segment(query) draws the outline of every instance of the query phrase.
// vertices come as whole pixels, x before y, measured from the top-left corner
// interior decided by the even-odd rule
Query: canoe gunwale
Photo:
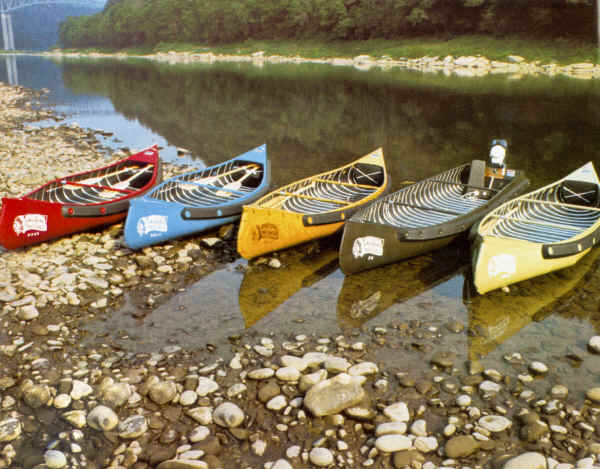
[[[162,176],[162,163],[158,154],[158,146],[155,144],[134,154],[122,159],[101,167],[60,177],[52,180],[15,199],[21,199],[34,200],[67,207],[71,207],[76,210],[85,207],[94,207],[107,206],[112,203],[130,199],[145,193],[157,184],[161,182]],[[100,173],[114,167],[123,166],[128,163],[141,163],[150,166],[154,166],[150,180],[142,187],[136,190],[125,191],[107,186],[101,188],[120,193],[120,196],[105,201],[84,203],[72,203],[39,199],[31,196],[46,190],[56,183],[86,187],[94,187],[94,185],[86,185],[78,183],[79,178]],[[80,216],[100,216],[105,215],[98,210],[97,214]],[[73,214],[68,214],[69,217],[73,217]],[[139,168],[143,171],[142,167]]]
[[[484,204],[464,214],[446,222],[430,226],[414,228],[397,228],[397,237],[399,241],[421,241],[429,239],[435,239],[458,235],[466,230],[489,212],[520,193],[529,185],[529,181],[522,171],[518,171],[512,181],[498,192]]]
[[[573,255],[579,254],[596,245],[600,239],[600,225],[594,231],[582,238],[572,241],[560,243],[552,243],[544,244],[541,249],[542,251],[542,257],[545,259],[553,259],[572,256]]]

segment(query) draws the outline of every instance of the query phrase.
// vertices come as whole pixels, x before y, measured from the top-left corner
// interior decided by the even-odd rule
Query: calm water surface
[[[527,170],[533,188],[545,184],[591,160],[600,163],[600,84],[563,78],[527,78],[515,81],[503,76],[463,79],[401,71],[368,71],[312,65],[297,66],[232,64],[171,66],[143,61],[54,61],[21,55],[15,59],[0,58],[0,80],[15,79],[15,65],[20,85],[51,90],[49,101],[66,116],[65,122],[115,133],[104,142],[113,147],[141,148],[159,142],[164,160],[200,166],[215,164],[266,142],[273,167],[274,186],[341,165],[378,147],[383,147],[396,188],[404,181],[416,180],[476,158],[485,159],[491,138],[506,138],[509,142],[509,165]],[[279,271],[260,266],[242,273],[238,267],[247,263],[241,259],[191,285],[141,321],[133,319],[126,311],[91,327],[95,330],[121,330],[129,335],[121,344],[130,350],[145,350],[171,342],[192,346],[208,342],[217,343],[246,328],[258,334],[296,330],[323,335],[404,321],[422,320],[440,324],[456,319],[468,328],[464,334],[447,335],[444,344],[464,358],[484,358],[486,365],[502,369],[506,352],[521,351],[528,360],[539,359],[551,365],[564,383],[581,389],[599,381],[600,364],[585,351],[588,338],[600,332],[600,250],[594,251],[575,267],[512,287],[510,293],[494,292],[482,297],[471,293],[468,247],[459,243],[445,250],[346,278],[337,267],[337,237],[279,254],[284,266]],[[176,146],[190,149],[192,157],[176,157]]]

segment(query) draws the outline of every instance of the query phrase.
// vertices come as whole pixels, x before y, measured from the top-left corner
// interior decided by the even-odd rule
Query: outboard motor
[[[507,146],[507,141],[503,139],[496,139],[492,140],[489,158],[490,158],[490,167],[497,169],[505,169],[505,162]]]

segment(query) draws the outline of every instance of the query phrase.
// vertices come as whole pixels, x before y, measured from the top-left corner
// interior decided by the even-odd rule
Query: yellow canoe
[[[239,229],[237,248],[242,257],[249,259],[311,240],[331,235],[342,227],[345,221],[360,208],[383,194],[388,186],[389,180],[383,156],[383,150],[379,148],[371,153],[345,166],[295,182],[271,192],[252,204],[244,206]]]
[[[563,179],[505,203],[484,217],[478,227],[473,250],[473,267],[475,287],[480,294],[530,278],[573,265],[600,241],[600,181],[592,163],[589,162]]]

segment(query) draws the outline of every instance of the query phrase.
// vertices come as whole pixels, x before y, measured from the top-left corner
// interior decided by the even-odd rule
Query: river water
[[[382,146],[396,189],[404,181],[418,180],[475,158],[485,159],[491,138],[505,138],[509,141],[508,165],[526,170],[534,188],[555,180],[590,160],[600,163],[600,83],[564,78],[528,77],[516,80],[509,77],[461,78],[407,71],[367,71],[318,65],[281,65],[219,64],[169,65],[140,60],[76,60],[55,62],[41,57],[0,58],[0,81],[14,80],[16,67],[19,85],[50,89],[49,102],[65,116],[64,122],[111,132],[104,143],[111,147],[141,148],[158,142],[163,160],[200,167],[215,164],[266,142],[272,164],[273,187],[341,165]],[[438,328],[455,319],[466,328],[443,343],[465,359],[483,359],[488,367],[508,367],[502,356],[518,350],[529,360],[537,359],[548,363],[563,383],[580,389],[598,382],[600,363],[586,351],[587,339],[600,332],[600,249],[596,249],[575,267],[511,287],[509,293],[498,291],[480,297],[471,293],[468,246],[462,241],[444,250],[346,278],[336,265],[339,237],[335,237],[279,253],[282,269],[252,268],[243,273],[246,262],[240,259],[198,280],[140,321],[120,313],[91,328],[129,332],[125,348],[140,350],[175,342],[185,346],[220,342],[248,327],[255,334],[305,332],[324,336],[346,331],[360,336],[361,327],[389,326],[400,322],[425,321]],[[190,155],[178,158],[176,147],[190,149]],[[37,125],[57,125],[48,121]]]

